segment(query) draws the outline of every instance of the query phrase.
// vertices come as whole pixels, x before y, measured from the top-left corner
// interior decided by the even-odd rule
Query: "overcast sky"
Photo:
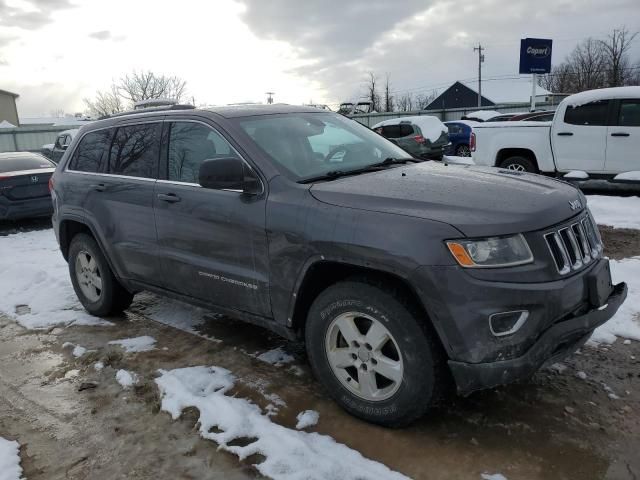
[[[296,104],[309,102],[336,104],[362,95],[367,71],[375,71],[382,80],[388,73],[393,91],[425,93],[459,79],[477,78],[477,57],[472,47],[480,41],[486,48],[482,75],[488,78],[517,74],[520,37],[552,38],[554,42],[553,61],[557,64],[583,37],[603,38],[615,28],[625,25],[632,31],[640,31],[640,0],[454,0],[176,0],[0,0],[0,88],[21,94],[17,105],[22,116],[45,114],[61,109],[70,113],[84,110],[83,99],[109,86],[113,79],[133,70],[147,69],[185,78],[189,95],[199,104],[222,104],[246,101],[264,101],[266,91],[274,91],[276,101]],[[632,51],[633,61],[640,61],[640,35]]]

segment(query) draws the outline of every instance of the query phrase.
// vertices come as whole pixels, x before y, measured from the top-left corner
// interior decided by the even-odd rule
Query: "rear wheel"
[[[504,169],[524,172],[537,173],[538,171],[537,167],[534,161],[528,158],[521,156],[512,156],[502,161],[499,166]]]
[[[461,144],[457,146],[456,151],[456,156],[463,157],[471,157],[471,151],[469,146],[464,144]]]
[[[423,415],[437,401],[443,386],[443,359],[437,341],[412,307],[402,297],[367,283],[356,281],[344,281],[330,287],[319,295],[309,311],[305,333],[307,351],[314,373],[334,399],[351,414],[370,422],[393,427],[406,425]]]
[[[134,295],[127,291],[118,281],[113,274],[100,248],[92,237],[81,232],[72,239],[69,249],[68,265],[73,286],[77,296],[84,307],[90,314],[98,316],[106,316],[119,313],[130,306]]]

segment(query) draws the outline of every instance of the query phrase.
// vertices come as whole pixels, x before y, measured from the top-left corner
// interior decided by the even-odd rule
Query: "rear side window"
[[[461,127],[458,125],[449,124],[448,126],[447,124],[448,132],[448,133],[453,135],[462,133],[462,127]]]
[[[170,128],[168,151],[168,180],[191,183],[198,183],[200,166],[204,160],[214,160],[218,158],[238,157],[232,146],[218,133],[210,127],[199,123],[191,122],[172,122]]]
[[[609,101],[603,100],[576,106],[568,106],[564,118],[565,123],[574,125],[593,126],[605,126],[606,124],[607,112]]]
[[[631,126],[636,127],[640,126],[640,99],[633,99],[629,100],[621,100],[620,107],[617,124],[619,126]]]
[[[108,157],[109,150],[113,129],[106,129],[86,134],[81,140],[75,151],[70,163],[69,168],[71,170],[94,173],[103,171],[103,167]]]
[[[387,125],[382,127],[382,135],[388,138],[401,138],[410,135],[414,133],[414,129],[412,125],[408,124],[398,124],[396,125]]]
[[[150,123],[118,127],[111,148],[109,159],[109,173],[126,176],[146,178],[157,178],[160,143],[160,133],[161,123]]]
[[[0,158],[0,173],[12,172],[26,170],[36,170],[46,168],[55,168],[55,164],[47,160],[46,158],[35,155],[27,157]]]

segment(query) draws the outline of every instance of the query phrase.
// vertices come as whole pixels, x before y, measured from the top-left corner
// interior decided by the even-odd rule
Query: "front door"
[[[270,316],[268,282],[267,241],[265,227],[265,195],[250,196],[238,191],[206,189],[198,184],[199,167],[203,161],[218,158],[239,157],[238,153],[222,135],[210,125],[197,121],[165,121],[166,171],[165,179],[157,182],[155,190],[155,218],[166,289],[219,305],[263,316]]]
[[[617,111],[611,126],[608,127],[608,132],[606,158],[606,164],[605,166],[607,173],[618,173],[630,171],[640,171],[640,99],[622,99],[617,104]]]
[[[607,141],[607,120],[609,101],[603,100],[576,106],[568,105],[564,112],[558,112],[562,117],[554,121],[551,133],[551,140],[555,161],[559,171],[565,171],[578,170],[587,172],[600,173],[604,171]]]

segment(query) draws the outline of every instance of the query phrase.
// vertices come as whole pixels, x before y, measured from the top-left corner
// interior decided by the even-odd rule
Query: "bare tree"
[[[396,105],[399,111],[411,111],[413,108],[414,101],[413,97],[411,93],[406,93],[396,98]]]
[[[384,103],[383,107],[385,112],[394,112],[394,98],[391,94],[390,89],[390,85],[389,76],[387,73],[385,82],[384,93]]]
[[[144,100],[162,98],[170,98],[179,101],[185,93],[187,82],[176,76],[159,75],[149,71],[142,71],[128,74],[121,78],[117,86],[120,96],[133,103]]]
[[[372,103],[372,110],[376,111],[380,111],[380,97],[377,90],[377,78],[373,72],[368,72],[369,78],[366,87],[366,92],[367,100]]]
[[[601,46],[608,69],[607,74],[607,86],[612,87],[627,85],[633,76],[633,72],[631,67],[631,63],[628,57],[628,52],[638,32],[631,34],[625,27],[613,31],[606,41],[600,41]]]
[[[124,102],[120,96],[116,86],[112,85],[108,91],[98,91],[95,98],[93,100],[85,98],[84,101],[90,115],[94,117],[101,117],[121,112],[125,110]]]
[[[431,103],[436,99],[438,95],[436,90],[429,93],[418,94],[415,98],[415,106],[420,110],[424,110]]]

